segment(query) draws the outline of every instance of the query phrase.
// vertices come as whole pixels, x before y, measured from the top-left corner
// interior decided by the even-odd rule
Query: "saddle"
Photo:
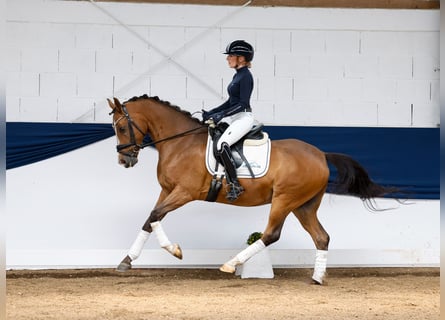
[[[235,165],[238,178],[258,178],[264,176],[268,171],[270,155],[271,145],[269,137],[267,133],[262,131],[264,124],[255,124],[249,132],[230,148]],[[217,197],[222,184],[222,179],[225,174],[224,166],[219,161],[217,146],[218,141],[224,132],[230,125],[224,122],[220,122],[216,127],[210,126],[208,127],[209,134],[207,144],[206,157],[205,161],[208,172],[213,176],[206,201],[215,201]]]
[[[254,125],[250,131],[237,142],[231,146],[232,155],[235,162],[236,168],[239,168],[244,161],[253,179],[255,176],[252,171],[251,167],[244,154],[244,145],[252,145],[250,146],[260,145],[266,143],[268,139],[268,135],[262,131],[264,125],[260,123]],[[212,140],[213,144],[213,154],[215,158],[218,159],[217,152],[217,144],[220,138],[225,131],[230,125],[224,122],[220,122],[219,124],[214,127],[209,127],[209,134]]]

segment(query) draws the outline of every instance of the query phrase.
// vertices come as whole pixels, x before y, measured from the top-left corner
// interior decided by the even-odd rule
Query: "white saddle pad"
[[[260,144],[255,140],[245,140],[243,148],[244,155],[250,165],[256,179],[263,176],[268,172],[270,158],[271,142],[266,132],[263,132],[265,136],[263,140],[261,140]],[[224,174],[224,167],[220,164],[217,171],[215,171],[216,164],[216,160],[213,153],[213,141],[209,135],[207,143],[206,156],[205,160],[207,169],[211,175],[217,174],[219,176]],[[244,161],[238,169],[237,167],[237,174],[238,178],[252,178],[247,166]]]

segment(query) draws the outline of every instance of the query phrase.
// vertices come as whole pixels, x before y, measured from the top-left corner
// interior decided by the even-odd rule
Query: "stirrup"
[[[233,183],[229,183],[227,186],[226,193],[226,199],[232,202],[233,201],[237,200],[240,195],[244,192],[244,188],[241,185]]]

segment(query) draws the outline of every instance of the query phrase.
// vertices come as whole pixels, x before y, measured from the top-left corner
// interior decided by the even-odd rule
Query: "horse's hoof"
[[[182,260],[183,256],[182,251],[179,245],[178,244],[174,244],[174,248],[172,253],[173,255],[174,256],[179,259]]]
[[[116,271],[121,272],[125,272],[131,269],[132,267],[132,265],[127,263],[123,263],[123,262],[121,263],[117,266]]]
[[[131,269],[131,267],[132,269],[131,260],[128,256],[124,258],[121,263],[117,266],[116,271],[123,272],[125,272]]]
[[[323,285],[323,281],[322,279],[318,280],[317,280],[313,278],[311,280],[311,284],[316,285]]]
[[[223,272],[230,273],[234,273],[236,270],[237,269],[233,266],[229,264],[226,263],[220,267],[219,270]]]
[[[182,260],[183,257],[181,248],[180,247],[178,244],[171,244],[167,246],[164,246],[163,248],[175,257],[181,260]]]

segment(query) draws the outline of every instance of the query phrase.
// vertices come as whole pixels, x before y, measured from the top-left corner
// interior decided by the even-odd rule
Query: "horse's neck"
[[[163,105],[160,103],[153,102],[152,108],[146,108],[147,118],[150,134],[153,141],[157,141],[172,138],[168,143],[170,145],[177,145],[178,147],[183,145],[183,140],[192,136],[188,135],[184,137],[180,137],[181,134],[194,129],[201,127],[197,121],[172,107]],[[159,147],[166,144],[162,143]]]

